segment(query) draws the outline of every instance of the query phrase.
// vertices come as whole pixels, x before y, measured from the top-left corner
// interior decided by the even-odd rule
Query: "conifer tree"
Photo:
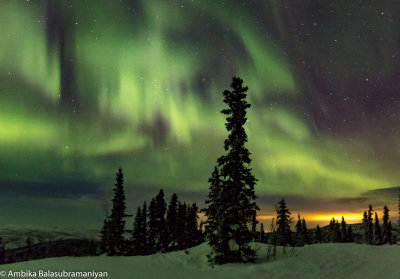
[[[374,241],[373,232],[373,212],[374,212],[371,205],[369,205],[369,208],[367,214],[367,219],[366,221],[367,227],[366,227],[367,229],[365,233],[365,239],[368,244],[372,245]]]
[[[197,203],[192,203],[192,205],[188,206],[187,209],[186,220],[188,245],[184,249],[193,247],[197,244],[198,244],[200,236],[199,234],[198,225],[198,217],[197,212],[198,214],[198,208],[196,204]]]
[[[276,232],[277,236],[277,245],[283,246],[290,245],[292,244],[291,237],[292,231],[291,233],[290,225],[292,222],[291,214],[289,210],[286,205],[284,198],[282,198],[279,202],[277,208],[276,206],[277,218],[277,222],[276,220],[277,228]]]
[[[140,236],[142,244],[141,243],[142,251],[142,255],[146,255],[147,254],[148,246],[148,228],[147,221],[148,217],[147,206],[146,201],[144,201],[142,207],[142,212],[141,210],[142,215],[141,230],[141,234]]]
[[[368,221],[367,212],[365,211],[364,210],[362,222],[363,234],[363,239],[364,243],[367,243],[367,237],[368,225]]]
[[[296,245],[299,246],[304,246],[304,243],[302,237],[302,226],[300,216],[300,214],[298,214],[298,220],[295,226],[296,234]]]
[[[206,238],[211,246],[219,246],[219,236],[222,232],[221,233],[221,229],[222,211],[221,213],[222,206],[221,202],[222,182],[218,168],[215,166],[211,176],[208,181],[210,185],[210,190],[207,199],[205,203],[208,207],[200,211],[205,213],[206,218],[207,216],[207,221],[205,221],[205,234]],[[210,254],[210,261],[214,260]]]
[[[187,216],[188,208],[185,202],[181,204],[179,201],[178,206],[177,227],[179,228],[179,232],[177,238],[177,246],[178,250],[182,250],[188,248],[190,240],[189,238],[191,237],[188,231],[187,220]]]
[[[399,190],[398,193],[398,231],[400,235],[400,187],[397,189]]]
[[[147,254],[153,254],[157,252],[156,243],[158,234],[157,227],[156,205],[155,199],[153,197],[152,199],[149,206],[149,210],[148,231],[148,238]]]
[[[383,215],[382,237],[383,235],[382,240],[383,244],[390,243],[391,243],[391,237],[392,235],[391,230],[391,226],[389,226],[389,210],[387,206],[385,204],[384,208]]]
[[[199,226],[199,236],[200,234],[199,243],[200,243],[204,242],[204,236],[205,238],[204,231],[204,222],[205,221],[201,220]]]
[[[301,228],[303,243],[306,244],[310,244],[310,240],[308,230],[307,228],[305,219],[303,218],[301,222]]]
[[[334,242],[335,236],[335,227],[336,221],[334,217],[332,217],[328,226],[328,231],[326,235],[325,234],[326,240],[326,242]]]
[[[179,228],[177,223],[178,211],[178,199],[176,194],[174,193],[171,198],[170,204],[168,206],[166,219],[166,223],[168,242],[168,251],[172,251],[177,250],[178,242],[178,238],[179,230],[182,228]]]
[[[342,215],[341,230],[341,242],[346,242],[348,241],[348,237],[347,232],[346,223],[344,218]]]
[[[132,233],[132,237],[133,255],[145,255],[147,250],[146,243],[146,224],[147,212],[146,203],[144,203],[142,209],[142,207],[138,207],[134,222]]]
[[[142,218],[141,207],[138,207],[137,210],[134,220],[132,234],[132,254],[135,255],[140,255],[140,237],[141,224]]]
[[[263,243],[266,241],[265,233],[264,228],[264,226],[262,222],[260,225],[260,239],[259,241]]]
[[[387,230],[385,238],[386,238],[386,243],[393,244],[392,241],[392,226],[391,221],[389,221]]]
[[[123,184],[124,183],[123,176],[122,168],[119,168],[118,173],[116,173],[116,182],[114,185],[114,197],[112,201],[113,205],[110,217],[109,215],[108,228],[110,246],[107,252],[108,255],[123,255],[126,251],[126,240],[124,239],[125,227],[126,222],[125,218],[130,216],[125,213],[126,208],[125,201],[125,194]]]
[[[107,253],[109,250],[110,252],[111,247],[109,227],[109,222],[108,218],[104,220],[103,226],[101,232],[100,253],[102,254]]]
[[[381,245],[382,243],[382,239],[381,230],[378,217],[377,212],[375,212],[375,216],[374,233],[374,243],[377,245]]]
[[[224,103],[228,105],[228,108],[221,111],[223,114],[227,115],[225,127],[230,134],[223,145],[227,154],[218,158],[218,168],[216,167],[210,179],[210,190],[207,201],[208,207],[205,211],[205,215],[207,218],[206,230],[208,242],[212,248],[212,252],[209,256],[210,262],[219,264],[231,262],[250,262],[255,260],[255,251],[248,245],[252,238],[252,234],[249,228],[258,208],[254,201],[256,198],[254,188],[256,180],[250,167],[251,160],[250,153],[246,147],[247,136],[243,125],[247,122],[246,111],[250,106],[245,99],[248,88],[243,86],[243,80],[237,77],[234,77],[231,84],[232,91],[226,90],[223,92],[224,98]]]
[[[164,193],[162,188],[156,197],[157,198],[153,198],[150,204],[149,209],[149,220],[148,227],[149,225],[148,242],[148,249],[150,254],[155,253],[161,251],[165,252],[167,249],[167,240],[165,216],[166,210],[166,204],[164,198]]]
[[[322,232],[320,227],[319,226],[318,224],[314,232],[314,241],[312,242],[317,243],[322,243],[323,241]]]
[[[347,231],[347,238],[348,242],[354,242],[354,236],[352,231],[352,227],[350,224]]]
[[[332,242],[341,242],[341,239],[340,226],[337,219],[336,222],[334,219],[333,225]]]

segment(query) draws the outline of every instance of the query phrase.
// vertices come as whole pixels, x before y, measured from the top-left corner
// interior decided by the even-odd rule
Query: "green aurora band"
[[[373,147],[363,140],[362,135],[352,135],[352,142],[340,134],[336,136],[315,130],[301,103],[304,89],[299,81],[301,77],[295,64],[280,44],[265,36],[261,27],[250,23],[251,10],[242,11],[239,5],[218,4],[214,1],[185,1],[180,3],[173,1],[135,1],[131,9],[117,1],[56,1],[67,18],[65,50],[74,62],[75,102],[80,102],[75,108],[62,106],[61,90],[60,50],[49,45],[46,30],[46,1],[1,1],[0,6],[0,25],[4,27],[0,47],[0,146],[1,180],[5,183],[16,181],[34,182],[79,180],[94,182],[102,191],[110,191],[114,173],[118,166],[124,166],[128,188],[134,193],[136,184],[149,188],[206,193],[208,189],[207,181],[216,159],[223,151],[223,141],[226,136],[223,117],[219,112],[223,107],[221,91],[228,87],[231,77],[236,74],[242,77],[249,88],[249,101],[252,105],[246,126],[249,138],[248,148],[252,154],[254,173],[259,180],[256,189],[258,195],[294,195],[320,197],[353,197],[368,190],[395,185],[398,177],[373,170],[384,169],[390,162],[375,160]]]

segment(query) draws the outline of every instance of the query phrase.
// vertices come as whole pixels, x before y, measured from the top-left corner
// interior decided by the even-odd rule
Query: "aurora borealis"
[[[249,89],[248,100],[252,105],[246,126],[249,138],[248,148],[252,154],[254,173],[259,180],[256,188],[263,214],[267,215],[279,196],[286,196],[293,211],[358,211],[372,201],[381,206],[383,202],[377,196],[369,197],[370,191],[399,185],[400,148],[399,143],[400,19],[396,16],[400,10],[400,4],[388,1],[377,2],[257,1],[172,0],[80,1],[6,1],[0,2],[0,147],[1,224],[16,223],[49,224],[57,216],[64,216],[56,225],[99,225],[104,215],[104,203],[110,199],[114,174],[120,165],[124,169],[129,209],[133,211],[135,206],[162,188],[169,194],[175,191],[185,199],[201,202],[208,190],[207,180],[218,156],[223,153],[223,142],[226,135],[223,116],[219,113],[223,106],[221,92],[228,87],[232,75],[240,75]],[[397,197],[388,195],[384,202],[395,204]],[[305,206],[315,199],[323,200],[313,206]],[[82,217],[81,210],[89,213]]]

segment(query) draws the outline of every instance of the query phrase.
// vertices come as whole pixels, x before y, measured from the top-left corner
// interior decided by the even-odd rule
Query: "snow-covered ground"
[[[188,278],[193,279],[202,278],[206,279],[215,278],[242,278],[246,279],[255,278],[313,278],[359,278],[400,279],[400,246],[395,245],[375,246],[356,244],[319,244],[297,248],[293,251],[288,248],[286,257],[279,251],[278,257],[275,261],[267,262],[266,257],[267,245],[256,243],[255,245],[259,258],[255,264],[230,264],[212,267],[208,266],[206,256],[210,248],[205,244],[189,249],[188,253],[181,251],[147,256],[125,257],[108,257],[104,256],[96,257],[75,258],[69,257],[48,259],[18,263],[0,266],[0,270],[8,272],[13,271],[30,270],[31,272],[40,270],[63,271],[85,271],[108,272],[108,278],[116,279],[143,278],[147,279],[154,278]],[[36,278],[40,277],[37,272]]]
[[[79,230],[72,230],[48,228],[43,228],[31,226],[17,226],[9,225],[0,228],[0,235],[4,244],[6,249],[11,249],[26,246],[26,242],[28,237],[30,237],[33,244],[44,242],[54,241],[62,239],[86,239],[90,240],[95,239],[99,237],[100,233],[99,231]]]

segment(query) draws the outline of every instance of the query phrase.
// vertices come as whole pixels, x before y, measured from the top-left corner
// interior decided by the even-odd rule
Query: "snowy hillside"
[[[89,240],[98,238],[99,234],[99,231],[69,230],[66,231],[61,229],[48,229],[32,227],[19,227],[10,225],[0,228],[0,235],[4,244],[6,249],[11,249],[25,246],[27,238],[30,237],[33,244],[38,243],[60,240],[61,239],[89,239]]]
[[[285,256],[279,253],[278,259],[272,262],[266,262],[267,245],[257,243],[255,246],[260,257],[256,264],[231,264],[212,267],[208,266],[206,256],[209,249],[206,244],[190,249],[188,255],[183,251],[146,256],[128,257],[108,257],[104,256],[79,258],[55,258],[5,265],[1,266],[1,270],[12,271],[30,270],[31,272],[40,270],[63,271],[85,271],[108,272],[108,278],[116,279],[137,278],[189,278],[193,279],[200,278],[296,278],[358,278],[362,279],[375,278],[396,279],[400,278],[400,247],[396,245],[372,246],[357,244],[321,244],[308,246],[291,251],[290,256]]]

